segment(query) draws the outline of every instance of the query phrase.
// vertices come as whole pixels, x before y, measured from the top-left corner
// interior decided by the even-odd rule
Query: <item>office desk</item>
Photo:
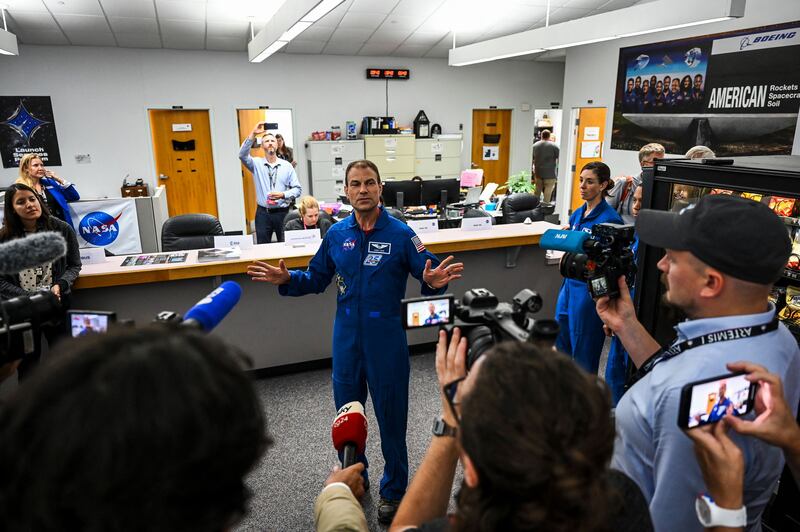
[[[243,249],[239,260],[197,264],[197,251],[188,251],[187,263],[123,267],[118,266],[125,257],[108,257],[105,263],[84,266],[72,297],[73,309],[115,310],[119,318],[132,318],[140,325],[150,322],[159,311],[171,310],[183,313],[222,282],[232,280],[239,282],[243,289],[242,300],[213,332],[247,352],[254,359],[254,370],[316,360],[330,357],[336,298],[335,286],[321,294],[295,298],[279,296],[277,288],[266,283],[252,282],[246,275],[246,267],[252,260],[263,260],[275,266],[282,257],[289,268],[305,268],[317,249],[317,245],[294,247],[279,242]],[[459,297],[469,288],[484,287],[495,293],[501,301],[509,301],[522,287],[539,291],[545,303],[539,317],[552,317],[561,280],[557,266],[545,265],[544,252],[536,245],[544,230],[558,227],[543,221],[528,225],[516,224],[496,226],[484,231],[465,231],[450,229],[418,235],[428,249],[443,259],[448,253],[465,263],[464,277],[450,284],[449,291]],[[435,329],[409,332],[409,344],[435,341]],[[419,282],[409,275],[407,296],[419,296]]]

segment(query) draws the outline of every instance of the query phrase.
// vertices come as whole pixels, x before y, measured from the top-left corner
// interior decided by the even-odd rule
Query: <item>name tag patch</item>
[[[368,253],[373,254],[375,253],[380,254],[391,254],[391,243],[375,242],[369,242]]]
[[[380,262],[384,255],[378,254],[370,254],[366,256],[363,265],[368,266],[377,266]]]

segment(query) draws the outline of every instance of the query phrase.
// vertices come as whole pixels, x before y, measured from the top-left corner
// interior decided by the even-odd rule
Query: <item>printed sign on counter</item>
[[[228,248],[237,247],[242,250],[251,249],[253,246],[253,239],[252,235],[226,235],[222,236],[214,236],[214,248]]]
[[[414,230],[418,234],[435,232],[439,230],[438,221],[435,217],[430,219],[416,220],[408,220],[408,226]]]
[[[467,231],[475,231],[491,229],[492,227],[492,217],[478,217],[474,218],[462,218],[461,229]]]
[[[331,148],[331,155],[334,156],[341,156],[343,153],[343,147],[345,147],[341,144],[332,144],[330,148]]]
[[[293,230],[284,232],[286,245],[297,245],[316,244],[322,241],[321,234],[319,229],[309,229],[305,230]]]
[[[106,257],[104,248],[96,247],[89,247],[80,249],[80,255],[81,263],[85,265],[88,264],[101,264],[106,261]]]

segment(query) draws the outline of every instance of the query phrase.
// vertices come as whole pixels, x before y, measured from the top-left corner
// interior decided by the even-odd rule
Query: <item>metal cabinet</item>
[[[345,179],[345,169],[350,162],[365,158],[364,140],[338,140],[336,141],[308,141],[305,145],[308,165],[310,194],[320,201],[332,202],[337,200],[339,195],[343,194]]]

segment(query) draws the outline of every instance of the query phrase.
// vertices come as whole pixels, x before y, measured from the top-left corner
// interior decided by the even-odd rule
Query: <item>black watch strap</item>
[[[435,436],[440,437],[444,436],[455,437],[457,433],[457,429],[449,425],[445,422],[443,418],[439,417],[434,420],[432,430],[432,434]]]

